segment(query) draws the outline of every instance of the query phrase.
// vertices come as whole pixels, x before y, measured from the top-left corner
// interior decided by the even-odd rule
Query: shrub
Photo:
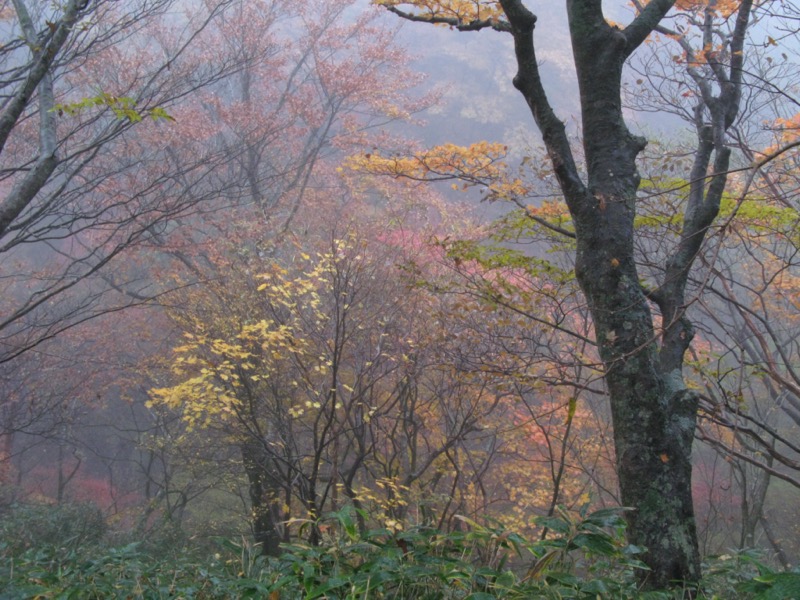
[[[349,507],[303,526],[315,526],[324,533],[321,545],[291,544],[279,558],[267,558],[249,541],[217,540],[219,551],[148,552],[144,544],[131,544],[118,548],[65,546],[52,541],[81,539],[94,545],[98,539],[81,535],[86,526],[73,531],[55,525],[78,514],[71,511],[26,507],[3,519],[3,531],[21,532],[24,523],[33,523],[37,532],[25,534],[28,549],[16,555],[6,552],[0,564],[0,600],[23,598],[63,598],[90,600],[107,598],[213,600],[245,598],[355,600],[409,599],[474,600],[570,599],[585,600],[601,598],[655,600],[682,597],[683,590],[641,593],[636,583],[638,570],[646,568],[637,558],[642,550],[623,542],[624,525],[620,509],[605,509],[591,513],[559,511],[555,516],[536,521],[550,532],[545,540],[528,540],[495,524],[482,524],[463,518],[464,530],[446,534],[424,526],[402,529],[394,522],[393,527],[360,531],[357,516],[369,523],[368,515]],[[782,600],[800,597],[800,572],[775,572],[750,553],[713,558],[706,566],[706,578],[696,595],[703,599]],[[50,541],[38,546],[30,542],[35,538]]]
[[[3,545],[0,550],[4,554],[16,555],[30,548],[40,549],[46,547],[69,549],[84,547],[98,543],[107,531],[104,516],[98,507],[90,503],[66,503],[57,505],[32,504],[28,505],[13,505],[0,516],[0,539]]]
[[[621,599],[639,597],[633,575],[635,570],[645,567],[635,557],[642,550],[625,544],[622,537],[623,523],[618,509],[572,514],[562,510],[557,516],[541,521],[556,535],[551,539],[531,542],[498,526],[484,526],[466,519],[467,531],[446,534],[422,527],[401,531],[377,529],[361,533],[356,526],[353,509],[347,508],[326,518],[323,529],[327,532],[324,544],[316,547],[300,544],[290,545],[274,566],[281,575],[270,587],[292,598],[380,599],[384,598],[485,600],[491,598],[584,598],[611,597]]]

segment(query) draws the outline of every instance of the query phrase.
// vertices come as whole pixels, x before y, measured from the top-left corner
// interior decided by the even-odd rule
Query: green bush
[[[16,555],[30,548],[52,547],[66,549],[79,548],[99,543],[106,531],[106,523],[101,510],[91,503],[67,503],[56,505],[33,504],[29,505],[13,505],[0,516],[0,553]]]
[[[546,540],[528,540],[496,524],[484,525],[463,518],[463,531],[444,533],[428,528],[358,530],[358,517],[369,523],[369,516],[349,507],[303,527],[315,527],[323,533],[321,545],[293,544],[278,558],[268,558],[247,541],[218,540],[215,552],[150,552],[142,543],[111,549],[59,545],[51,540],[73,539],[62,528],[42,526],[28,507],[9,520],[18,533],[21,522],[36,524],[36,534],[28,536],[29,549],[17,554],[5,552],[0,564],[0,600],[29,598],[90,600],[112,598],[147,600],[174,598],[208,600],[245,598],[355,600],[410,599],[452,600],[529,599],[668,599],[682,596],[682,591],[640,592],[636,575],[646,568],[637,558],[643,550],[624,543],[621,510],[609,509],[592,513],[560,511],[553,517],[537,521],[550,531]],[[750,553],[716,557],[706,563],[706,578],[697,593],[697,598],[756,600],[800,598],[800,572],[774,572]],[[60,522],[55,513],[48,513],[45,522]],[[35,538],[51,541],[39,546],[29,544]],[[98,540],[87,535],[83,539],[94,544]]]
[[[160,600],[164,599],[221,600],[244,598],[267,598],[270,590],[270,572],[262,558],[258,560],[258,567],[247,576],[242,570],[236,556],[230,553],[226,554],[227,560],[221,560],[223,555],[213,556],[202,562],[193,556],[187,555],[161,560],[141,551],[137,543],[120,548],[106,549],[103,553],[83,554],[73,551],[64,553],[52,548],[29,551],[0,563],[0,600],[46,599],[93,600],[110,600],[118,598],[129,600]]]
[[[800,600],[800,572],[796,570],[783,572],[776,571],[764,563],[756,552],[747,551],[708,558],[706,565],[704,583],[706,590],[716,598],[745,598],[755,600]]]
[[[407,531],[373,530],[362,533],[358,531],[353,509],[345,509],[326,518],[325,529],[328,533],[324,544],[316,547],[300,544],[290,546],[274,567],[283,575],[270,587],[284,593],[287,598],[326,599],[386,598],[483,600],[493,598],[521,599],[526,598],[640,598],[633,573],[645,567],[635,556],[642,550],[625,544],[622,537],[623,525],[619,510],[614,509],[574,515],[564,512],[540,522],[556,535],[551,539],[531,542],[496,525],[487,527],[466,519],[467,531],[444,534],[428,528],[415,528]],[[651,594],[652,598],[669,596]]]
[[[0,579],[8,582],[0,599],[39,597],[89,599],[122,597],[136,599],[179,598],[257,598],[272,597],[288,599],[413,598],[480,600],[490,598],[557,598],[636,597],[633,570],[640,567],[635,550],[621,542],[622,524],[618,511],[601,511],[593,514],[574,516],[564,513],[546,523],[557,536],[551,540],[530,542],[498,526],[485,527],[465,519],[465,531],[445,534],[423,527],[400,531],[380,529],[359,533],[354,509],[345,509],[314,524],[327,531],[321,546],[290,545],[278,559],[267,559],[252,544],[220,540],[220,552],[204,561],[185,555],[159,560],[135,544],[99,554],[59,550],[53,545],[30,550],[0,564]],[[585,577],[573,574],[581,569]]]

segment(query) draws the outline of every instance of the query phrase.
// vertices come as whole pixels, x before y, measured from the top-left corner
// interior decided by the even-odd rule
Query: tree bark
[[[243,462],[249,485],[249,493],[251,504],[251,512],[252,526],[255,542],[261,545],[262,554],[276,556],[280,555],[281,532],[279,527],[281,518],[278,502],[280,498],[280,488],[269,470],[270,461],[263,453],[255,442],[244,442],[241,447]]]
[[[621,80],[624,61],[673,3],[653,1],[624,32],[604,21],[600,0],[568,1],[569,21],[580,91],[587,183],[583,182],[574,161],[563,124],[554,116],[539,78],[533,43],[535,18],[519,1],[504,0],[502,4],[512,26],[519,70],[514,82],[526,99],[540,129],[576,227],[576,275],[589,304],[611,403],[618,476],[622,503],[630,508],[628,537],[633,544],[648,548],[643,560],[650,568],[646,583],[651,587],[667,587],[675,581],[694,582],[700,578],[700,562],[691,490],[691,455],[697,408],[697,399],[686,391],[680,369],[683,353],[677,367],[666,371],[660,368],[659,351],[649,303],[640,285],[634,254],[634,223],[637,191],[640,181],[635,162],[646,141],[629,133],[622,116]],[[684,331],[680,339],[684,351],[692,336]]]
[[[699,400],[685,385],[682,371],[685,353],[695,333],[685,314],[687,281],[692,266],[719,211],[731,153],[725,138],[739,111],[745,34],[749,25],[752,0],[741,0],[732,33],[724,39],[719,53],[710,42],[701,50],[710,70],[696,69],[697,60],[686,60],[685,69],[700,90],[695,117],[698,142],[680,239],[664,266],[664,277],[658,290],[646,291],[641,286],[634,253],[636,201],[640,180],[635,161],[647,142],[628,131],[622,112],[621,80],[625,61],[656,29],[670,34],[693,57],[688,39],[660,25],[676,0],[633,1],[639,13],[625,29],[609,23],[603,15],[602,0],[565,0],[580,93],[585,174],[578,168],[565,127],[552,108],[540,76],[534,41],[536,17],[521,0],[498,0],[508,21],[474,19],[464,23],[441,16],[427,3],[418,3],[420,16],[390,8],[392,12],[410,20],[444,24],[463,30],[490,28],[512,34],[518,70],[513,82],[525,99],[544,141],[555,175],[575,225],[576,251],[576,276],[589,305],[611,405],[621,502],[628,507],[629,539],[634,544],[648,548],[643,561],[651,568],[645,579],[650,588],[697,582],[700,576],[700,561],[691,489],[691,457]],[[710,1],[702,27],[704,41],[723,34],[713,26],[718,13]],[[663,334],[655,330],[650,303],[656,303],[661,314]]]
[[[600,12],[586,7],[592,3],[570,2],[570,24],[581,95],[584,144],[588,175],[588,193],[576,201],[584,208],[575,214],[578,241],[576,275],[589,303],[611,402],[618,476],[622,503],[632,508],[628,516],[630,541],[647,548],[646,562],[651,569],[648,582],[655,587],[667,587],[673,581],[697,581],[700,576],[700,562],[691,489],[691,459],[698,400],[686,391],[681,372],[683,354],[692,336],[683,332],[680,360],[668,370],[660,369],[659,353],[649,304],[640,285],[633,249],[636,194],[640,181],[635,162],[646,141],[629,133],[622,116],[620,81],[628,47],[624,33],[606,24]]]

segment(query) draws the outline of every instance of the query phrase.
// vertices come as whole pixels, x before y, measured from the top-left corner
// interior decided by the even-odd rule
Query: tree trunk
[[[280,544],[282,540],[280,528],[281,516],[278,504],[281,489],[271,472],[269,458],[265,456],[256,442],[244,442],[241,447],[244,467],[248,480],[251,505],[251,523],[255,542],[261,545],[262,554],[276,556],[280,555]]]
[[[534,41],[536,17],[521,0],[498,0],[508,22],[465,9],[466,18],[436,12],[437,3],[408,2],[420,7],[420,15],[400,10],[393,3],[387,9],[408,20],[444,24],[466,32],[487,28],[512,34],[518,70],[513,83],[523,95],[544,141],[555,175],[574,222],[577,245],[576,275],[590,307],[611,404],[621,501],[629,507],[629,538],[634,544],[648,547],[643,559],[651,569],[646,581],[651,588],[697,582],[701,572],[691,489],[691,456],[699,399],[685,387],[682,371],[685,355],[695,331],[684,315],[688,274],[717,215],[726,183],[731,151],[726,142],[726,133],[736,119],[740,104],[745,35],[749,25],[752,0],[741,0],[732,33],[723,40],[721,53],[703,47],[704,60],[714,64],[710,72],[697,69],[687,60],[686,71],[700,89],[693,122],[699,135],[680,238],[666,264],[660,288],[645,293],[638,276],[634,253],[636,197],[640,181],[635,162],[646,141],[631,134],[624,123],[621,102],[621,75],[626,60],[658,28],[677,0],[651,0],[637,4],[638,13],[624,29],[605,20],[602,0],[566,0],[571,39],[580,93],[585,174],[578,167],[564,123],[556,117],[541,79]],[[715,3],[708,3],[702,25],[704,41],[722,34],[715,26]],[[655,331],[649,302],[655,303],[661,312],[663,333]],[[693,52],[689,39],[672,32],[687,54]]]
[[[584,149],[588,182],[584,183],[573,158],[563,123],[555,117],[541,82],[533,42],[535,18],[519,1],[508,0],[501,2],[512,26],[519,71],[513,82],[526,99],[545,142],[577,231],[576,275],[589,304],[611,403],[619,486],[623,505],[630,507],[628,536],[632,544],[648,548],[644,560],[651,570],[646,580],[649,587],[668,587],[672,581],[693,582],[700,578],[700,563],[691,491],[691,455],[697,408],[697,399],[686,391],[681,372],[683,353],[691,340],[691,327],[682,319],[676,320],[675,344],[669,345],[666,361],[658,347],[650,307],[639,281],[634,253],[634,223],[637,191],[640,181],[635,162],[646,141],[630,134],[623,120],[621,102],[621,75],[625,60],[673,3],[655,1],[626,34],[605,22],[599,1],[568,1],[570,27],[581,98]],[[673,304],[680,307],[682,288],[677,288]]]
[[[649,583],[655,587],[667,587],[671,581],[697,581],[701,575],[691,488],[691,459],[698,400],[685,389],[681,371],[683,354],[692,336],[685,330],[678,363],[662,369],[650,307],[641,286],[634,257],[634,231],[635,203],[639,182],[635,161],[645,142],[631,135],[622,118],[620,84],[624,56],[621,43],[609,38],[574,44],[583,108],[584,149],[586,154],[589,187],[576,216],[577,240],[576,276],[587,298],[594,323],[599,352],[605,368],[612,413],[618,477],[622,502],[633,510],[628,514],[630,542],[647,548],[646,564],[652,569]],[[573,39],[616,37],[619,33],[611,28],[575,29],[585,21],[573,18]]]
[[[640,289],[632,261],[621,259],[615,243],[579,251],[578,276],[591,308],[611,402],[618,479],[623,506],[633,507],[628,516],[630,542],[648,548],[645,561],[652,570],[649,583],[655,587],[666,587],[672,580],[697,581],[700,575],[699,555],[691,490],[691,454],[697,407],[696,398],[684,389],[680,373],[660,373],[649,307]],[[607,267],[620,260],[620,267]]]

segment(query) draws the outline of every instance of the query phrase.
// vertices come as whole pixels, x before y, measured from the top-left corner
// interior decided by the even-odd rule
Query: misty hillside
[[[800,356],[798,11],[791,2],[739,0],[653,0],[638,2],[275,0],[0,1],[0,598],[453,598],[799,598]]]

